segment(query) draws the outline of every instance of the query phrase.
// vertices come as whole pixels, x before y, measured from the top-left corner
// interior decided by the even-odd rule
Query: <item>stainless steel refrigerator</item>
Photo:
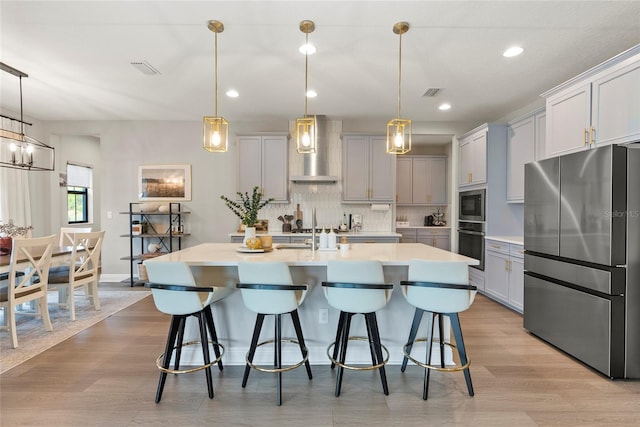
[[[524,234],[525,256],[524,327],[532,333],[611,378],[640,378],[640,143],[627,146],[608,146],[531,163],[525,166],[525,215]]]

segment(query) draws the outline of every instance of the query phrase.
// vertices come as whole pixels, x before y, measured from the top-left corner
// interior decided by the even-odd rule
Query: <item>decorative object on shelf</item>
[[[239,196],[240,201],[234,201],[223,195],[219,197],[224,201],[226,206],[237,216],[241,219],[241,223],[245,225],[245,231],[247,227],[254,227],[258,220],[257,217],[259,210],[275,199],[271,198],[262,201],[263,196],[262,192],[258,186],[254,186],[250,197],[247,191],[246,193],[239,192],[235,193]]]
[[[411,150],[412,123],[410,119],[401,119],[401,100],[402,52],[402,34],[406,33],[409,29],[409,23],[405,22],[398,22],[393,27],[393,32],[399,35],[399,64],[398,95],[397,118],[390,120],[387,124],[387,153],[394,154],[405,154]]]
[[[9,219],[6,223],[0,221],[0,255],[10,255],[12,251],[12,241],[14,237],[19,237],[26,236],[29,231],[33,229],[33,226],[19,226],[15,225],[13,219]]]
[[[157,243],[150,243],[147,247],[147,248],[150,253],[154,253],[160,251],[160,250],[162,247],[162,245]]]
[[[305,34],[305,40],[304,51],[301,49],[305,56],[305,70],[304,117],[296,119],[296,143],[297,153],[316,153],[317,137],[317,125],[316,116],[307,116],[308,84],[308,56],[314,52],[309,49],[308,37],[309,33],[313,32],[315,28],[314,22],[309,20],[300,21],[299,29]]]
[[[55,167],[55,153],[54,148],[32,137],[25,134],[25,125],[30,126],[33,124],[23,121],[22,77],[28,77],[27,74],[5,64],[0,62],[0,69],[19,78],[20,96],[20,118],[18,119],[3,115],[0,115],[2,122],[0,129],[0,167],[16,169],[40,171],[53,171]]]
[[[138,172],[139,177],[138,184],[139,200],[144,201],[191,201],[191,165],[140,165]],[[154,211],[159,209],[160,204],[145,204],[140,205],[140,211]]]
[[[215,90],[214,117],[206,116],[203,119],[203,148],[210,152],[228,152],[228,123],[226,119],[218,115],[218,46],[217,42],[218,34],[224,31],[224,26],[222,22],[211,19],[208,23],[208,27],[215,35]]]

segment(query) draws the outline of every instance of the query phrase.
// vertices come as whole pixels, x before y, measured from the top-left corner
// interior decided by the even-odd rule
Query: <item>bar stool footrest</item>
[[[248,352],[246,358],[246,364],[252,368],[258,371],[270,373],[274,373],[285,372],[295,369],[301,366],[307,362],[309,356],[307,347],[302,347],[304,356],[302,360],[295,364],[286,366],[279,368],[267,368],[257,365],[250,361],[248,357]],[[300,344],[298,340],[291,338],[282,338],[280,342],[285,343],[295,344],[300,348]],[[276,341],[273,339],[261,342],[256,345],[256,348],[268,344],[274,343]]]
[[[468,358],[466,364],[459,366],[448,367],[444,367],[436,365],[430,365],[423,362],[419,361],[411,356],[407,351],[407,347],[414,344],[416,342],[427,342],[427,338],[420,338],[411,343],[406,343],[403,347],[403,351],[404,355],[410,360],[417,365],[422,367],[428,369],[445,372],[456,372],[461,371],[467,369],[470,365],[471,362]],[[456,345],[445,341],[442,344],[452,349],[456,349]],[[439,344],[442,342],[436,338],[432,341]]]
[[[343,363],[339,362],[338,360],[334,359],[331,350],[335,346],[336,342],[334,340],[327,348],[327,355],[330,361],[336,365],[346,369],[355,370],[369,370],[378,369],[386,365],[389,360],[389,352],[387,348],[383,345],[379,344],[380,348],[384,351],[385,355],[385,359],[380,363],[374,365],[362,366],[350,365]],[[354,340],[371,342],[368,337],[358,336],[350,336],[349,339],[350,341]]]
[[[205,364],[188,369],[171,369],[162,367],[162,362],[164,358],[165,353],[161,353],[156,360],[156,365],[160,371],[167,373],[176,374],[183,374],[195,372],[208,368],[216,364],[221,360],[224,353],[224,346],[221,344],[216,342],[208,341],[208,344],[212,344],[220,349],[220,356],[206,364]],[[182,348],[189,346],[197,345],[201,345],[201,341],[198,340],[194,341],[190,341],[182,344]],[[177,346],[173,348],[176,350]]]

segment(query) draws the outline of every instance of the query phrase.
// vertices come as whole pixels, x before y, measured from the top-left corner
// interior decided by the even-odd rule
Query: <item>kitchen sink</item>
[[[273,246],[277,249],[310,249],[312,245],[305,243],[280,243]]]

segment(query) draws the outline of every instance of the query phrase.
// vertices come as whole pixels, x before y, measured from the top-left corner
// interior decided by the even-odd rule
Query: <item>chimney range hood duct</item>
[[[316,152],[308,154],[301,154],[304,158],[304,167],[303,171],[304,175],[300,176],[291,176],[290,180],[295,183],[304,184],[332,184],[337,182],[339,178],[335,176],[327,176],[327,148],[328,144],[327,127],[327,123],[326,116],[322,115],[316,115],[317,125],[317,138],[318,142],[316,148]]]

